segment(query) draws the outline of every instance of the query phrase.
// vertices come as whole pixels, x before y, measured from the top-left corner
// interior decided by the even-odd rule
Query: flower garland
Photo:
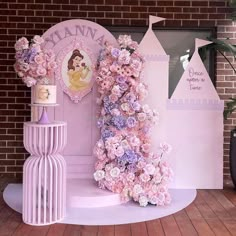
[[[20,38],[15,44],[16,55],[15,53],[16,63],[14,64],[14,68],[18,75],[28,87],[30,87],[38,83],[41,84],[49,84],[49,80],[53,75],[54,71],[57,66],[55,59],[55,53],[51,50],[42,49],[41,46],[44,42],[43,38],[37,35],[35,35],[31,43],[24,37]]]
[[[98,75],[96,79],[100,96],[97,101],[101,107],[100,116],[97,123],[101,131],[101,137],[95,145],[94,153],[98,159],[95,166],[94,179],[99,182],[99,187],[103,189],[107,188],[113,192],[121,194],[123,201],[128,201],[131,197],[134,201],[138,201],[141,206],[145,206],[149,203],[157,205],[162,205],[169,204],[171,200],[167,185],[172,176],[172,172],[168,164],[163,158],[163,154],[168,153],[171,149],[169,145],[165,143],[160,144],[160,152],[155,154],[151,152],[150,136],[149,132],[152,125],[156,123],[158,119],[158,115],[156,111],[151,110],[147,104],[141,104],[144,99],[147,95],[147,87],[140,79],[144,63],[143,57],[139,54],[137,42],[132,41],[130,36],[122,35],[118,37],[119,49],[107,44],[100,54],[98,69]]]

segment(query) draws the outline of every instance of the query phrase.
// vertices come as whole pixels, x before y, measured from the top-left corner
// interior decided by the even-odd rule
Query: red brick
[[[192,1],[192,6],[208,6],[208,1]]]
[[[7,166],[7,172],[22,172],[23,171],[23,167],[21,166],[14,166],[16,167]]]
[[[80,5],[79,8],[79,10],[84,11],[95,11],[96,9],[95,10],[95,5]]]
[[[181,20],[165,20],[165,26],[170,27],[180,27],[181,25]]]
[[[236,9],[231,8],[227,7],[229,8],[217,8],[217,13],[231,13]]]
[[[126,18],[139,18],[139,13],[123,13],[123,17]],[[142,16],[141,18],[143,18]]]
[[[104,5],[104,0],[90,0],[88,1],[89,5]],[[121,0],[117,0],[119,1]]]
[[[198,21],[196,20],[185,20],[182,22],[182,26],[189,27],[193,27],[198,26]]]
[[[226,6],[226,1],[218,1],[220,2],[214,1],[210,1],[209,4],[209,6]]]
[[[174,14],[172,13],[159,13],[158,16],[161,17],[168,19],[174,19]]]
[[[156,2],[158,1],[153,1],[147,0],[143,1],[141,0],[140,3],[140,5],[145,6],[156,6]],[[125,1],[126,0],[124,0],[124,1]]]
[[[132,5],[136,5],[137,2],[133,0],[124,0],[123,3],[123,5],[127,5],[131,6]]]
[[[216,26],[216,21],[212,20],[200,20],[200,22],[199,26],[202,27],[211,27]]]
[[[173,1],[157,1],[157,5],[160,6],[173,6]]]
[[[38,10],[36,11],[35,12],[35,16],[45,17],[45,16],[49,17],[47,16],[52,16],[52,13],[53,15],[56,11],[55,12],[42,10]],[[29,28],[28,26],[27,28]]]
[[[88,12],[88,17],[99,17],[104,18],[104,12]]]
[[[224,25],[222,26],[232,25],[232,20],[231,20],[225,19],[227,20],[217,20],[217,25]]]
[[[43,8],[43,3],[42,5],[38,4],[26,4],[27,9],[38,10],[42,10]]]
[[[112,24],[112,19],[107,18],[105,19],[100,18],[99,20],[98,18],[96,22],[101,25],[106,26],[111,26]]]
[[[209,14],[209,19],[225,19],[226,17],[226,15],[224,14]]]
[[[114,11],[117,12],[119,11],[123,12],[127,12],[128,11],[129,13],[131,8],[132,10],[132,6],[114,6]]]
[[[190,19],[191,15],[189,14],[175,14],[174,17],[176,19]]]
[[[96,6],[96,11],[112,11],[113,10],[113,6]]]
[[[232,33],[217,33],[217,37],[220,39],[233,38],[234,36],[234,34]]]
[[[118,25],[116,26],[121,25],[126,25],[124,26],[130,25],[130,20],[128,19],[114,19],[114,25]]]
[[[207,19],[208,17],[208,15],[206,14],[192,14],[192,19]]]
[[[228,87],[232,87],[233,86],[233,82],[216,82],[217,87],[225,87],[223,88]]]
[[[105,18],[121,18],[121,13],[117,12],[105,12]],[[128,13],[131,14],[131,15],[135,13]],[[123,13],[126,14],[127,14],[127,13]]]
[[[149,13],[153,12],[157,13],[161,12],[165,12],[165,8],[163,7],[149,7],[148,13],[149,11]]]
[[[203,13],[216,13],[216,8],[212,8],[204,7],[205,8],[200,8],[200,12]]]
[[[77,11],[79,12],[71,12],[71,17],[87,17],[87,12]]]
[[[174,5],[177,6],[190,6],[190,3],[192,2],[188,1],[178,1],[174,2]]]
[[[148,7],[150,8],[143,6],[131,6],[131,12],[137,12],[142,13],[143,12],[147,12],[149,8],[149,11],[158,11],[158,9],[163,9],[164,11],[164,8],[158,7]]]
[[[196,13],[199,12],[199,8],[193,7],[188,7],[190,8],[187,7],[182,9],[184,13],[187,12],[191,13],[194,12]]]
[[[138,20],[132,19],[131,20],[131,25],[134,26],[143,26],[147,25],[147,24],[146,20],[140,20],[136,19]]]
[[[180,7],[166,7],[166,11],[167,13],[170,12],[182,12],[182,8]]]
[[[122,5],[122,1],[120,0],[105,0],[105,5]],[[127,0],[123,0],[125,1]]]

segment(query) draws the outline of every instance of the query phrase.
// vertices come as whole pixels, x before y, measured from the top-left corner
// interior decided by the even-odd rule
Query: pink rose
[[[120,157],[124,155],[124,150],[122,146],[120,146],[116,149],[115,154],[117,157]]]
[[[149,181],[150,179],[150,175],[149,175],[145,173],[144,173],[139,176],[139,177],[141,181],[145,183]]]
[[[20,38],[15,44],[15,50],[17,51],[27,49],[29,48],[29,41],[24,37]]]
[[[39,66],[36,71],[37,75],[40,76],[46,76],[47,72],[45,68],[40,66]]]
[[[42,44],[44,41],[44,39],[38,35],[35,35],[33,39],[33,42],[37,44]]]
[[[42,64],[44,61],[44,55],[41,53],[39,54],[34,57],[34,61],[38,64]]]
[[[144,153],[146,153],[150,152],[151,147],[150,143],[146,143],[142,145],[141,148]]]

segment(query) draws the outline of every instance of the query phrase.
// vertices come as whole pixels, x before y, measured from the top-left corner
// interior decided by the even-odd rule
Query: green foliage
[[[229,115],[231,115],[236,109],[236,98],[230,98],[231,101],[230,101],[226,103],[226,107],[224,111],[224,119],[227,119]]]

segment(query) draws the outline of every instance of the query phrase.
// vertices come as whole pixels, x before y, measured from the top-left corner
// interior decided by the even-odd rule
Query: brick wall
[[[185,0],[187,1],[171,0],[160,1],[152,0],[1,0],[0,9],[0,123],[0,174],[3,175],[21,177],[22,173],[22,166],[25,159],[28,155],[23,147],[23,122],[30,120],[30,109],[28,105],[30,102],[30,90],[23,85],[20,79],[16,78],[13,68],[14,60],[14,43],[20,37],[25,36],[29,38],[36,34],[40,35],[55,24],[68,19],[81,18],[93,21],[105,26],[147,26],[148,14],[157,15],[168,19],[164,22],[160,22],[160,26],[181,27],[217,27],[217,37],[223,39],[227,37],[231,39],[236,39],[236,26],[230,19],[230,14],[231,10],[228,6],[227,0],[206,0],[202,1],[196,0]],[[216,77],[217,81],[216,85],[219,94],[222,99],[226,100],[236,93],[236,82],[234,74],[222,56],[217,55]],[[225,139],[224,148],[224,173],[225,177],[229,176],[229,164],[228,160],[229,150],[229,141],[230,131],[236,123],[236,114],[233,114],[229,120],[225,121],[225,128],[224,135]],[[235,59],[231,56],[228,58],[236,65]]]

